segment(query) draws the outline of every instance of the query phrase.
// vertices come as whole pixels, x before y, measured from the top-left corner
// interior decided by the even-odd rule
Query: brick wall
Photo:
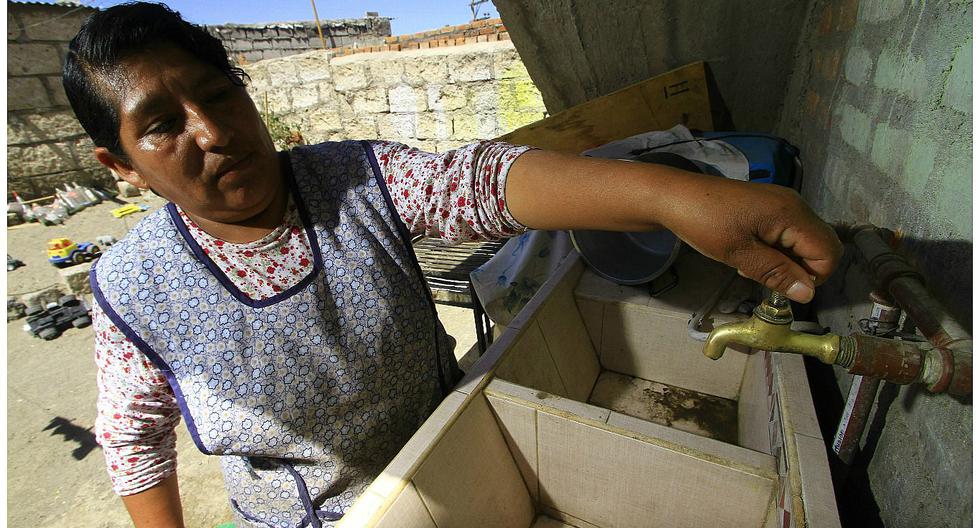
[[[17,191],[26,198],[51,194],[55,186],[69,181],[112,183],[111,176],[90,156],[93,146],[71,111],[61,83],[61,68],[69,40],[73,37],[84,19],[95,10],[89,8],[7,2],[7,159],[8,191]]]
[[[899,232],[901,248],[924,274],[927,286],[966,328],[972,327],[972,35],[970,2],[912,2],[904,0],[814,0],[810,8],[777,132],[801,147],[805,170],[803,195],[826,220],[850,223],[873,223]],[[969,526],[972,522],[972,406],[943,395],[928,394],[921,386],[884,386],[879,396],[875,422],[852,476],[864,474],[886,527]],[[870,314],[867,278],[860,265],[845,263],[835,282],[817,289],[821,321],[838,333],[858,331],[858,320]],[[839,391],[846,392],[852,377],[837,369]],[[847,503],[851,490],[840,490],[837,498]]]
[[[222,41],[234,61],[240,64],[245,64],[324,48],[314,21],[252,25],[231,24],[207,26],[208,30]],[[320,21],[326,48],[356,47],[362,48],[380,45],[391,35],[390,19],[383,17],[369,17],[361,19],[327,20]]]
[[[367,46],[342,46],[333,50],[341,55],[390,51],[425,49],[510,40],[510,36],[500,18],[480,20],[465,24],[454,26],[447,26],[437,29],[411,34],[385,37],[382,44]]]
[[[337,51],[319,51],[246,65],[246,70],[252,78],[250,91],[260,110],[268,109],[300,131],[308,143],[344,139],[393,139],[429,151],[444,151],[475,140],[492,138],[544,117],[544,105],[519,56],[509,41],[423,49],[342,55]]]

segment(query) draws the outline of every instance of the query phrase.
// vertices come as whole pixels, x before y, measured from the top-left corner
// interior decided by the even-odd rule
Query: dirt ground
[[[132,525],[122,504],[111,489],[100,447],[95,442],[94,423],[97,392],[92,328],[70,329],[53,341],[44,341],[23,332],[24,318],[7,323],[7,525],[39,528],[73,526],[98,527],[124,527]],[[62,283],[58,270],[46,262],[46,240],[65,236],[77,242],[94,240],[97,235],[111,235],[120,238],[147,213],[137,213],[117,220],[108,212],[121,204],[103,203],[72,216],[63,226],[19,225],[7,229],[7,252],[27,265],[6,274],[7,296],[23,297]],[[199,453],[182,423],[178,430],[178,475],[187,527],[213,527],[232,519],[217,459]],[[440,319],[457,341],[456,354],[458,358],[475,343],[474,321],[470,310],[439,305]],[[151,211],[163,205],[163,200],[149,194],[128,201],[149,205]]]

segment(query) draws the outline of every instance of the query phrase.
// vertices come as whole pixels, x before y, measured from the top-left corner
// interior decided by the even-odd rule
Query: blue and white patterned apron
[[[236,288],[194,241],[172,203],[147,217],[101,258],[91,275],[94,295],[108,316],[166,375],[196,446],[206,454],[220,455],[227,488],[239,523],[245,526],[330,526],[379,473],[460,377],[450,339],[441,325],[410,244],[409,234],[395,211],[369,144],[345,141],[297,148],[283,155],[283,171],[305,226],[314,257],[313,270],[299,284],[271,298],[253,301]]]

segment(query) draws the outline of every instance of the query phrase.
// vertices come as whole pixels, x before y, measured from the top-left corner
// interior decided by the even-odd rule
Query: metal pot
[[[599,275],[611,281],[625,285],[636,285],[650,282],[669,270],[686,244],[666,228],[657,231],[645,232],[621,232],[586,230],[568,231],[572,242],[587,264]],[[707,173],[693,162],[677,154],[658,152],[649,152],[638,157],[634,161],[665,165],[692,172]]]

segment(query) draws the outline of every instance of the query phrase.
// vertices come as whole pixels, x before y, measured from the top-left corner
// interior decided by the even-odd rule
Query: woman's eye
[[[149,128],[148,133],[153,134],[161,134],[169,132],[173,129],[174,121],[173,119],[168,119],[158,122]]]

